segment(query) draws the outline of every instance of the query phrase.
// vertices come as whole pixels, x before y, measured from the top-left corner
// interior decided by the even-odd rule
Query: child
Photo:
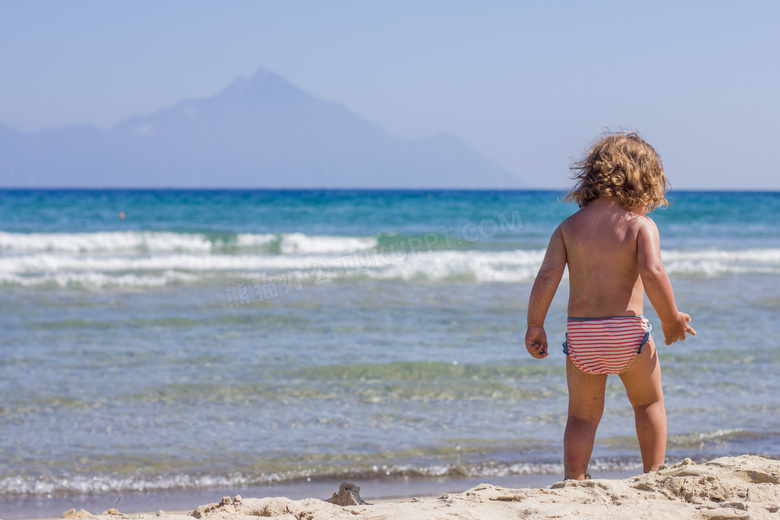
[[[650,334],[652,327],[643,316],[643,301],[645,291],[661,321],[665,343],[669,345],[696,332],[689,326],[690,317],[676,308],[671,284],[661,261],[658,229],[646,213],[669,203],[664,196],[667,184],[659,154],[636,133],[615,133],[604,136],[589,151],[585,159],[574,166],[576,186],[563,200],[578,203],[580,210],[562,222],[552,235],[542,265],[533,285],[529,303],[525,344],[530,355],[538,359],[547,357],[549,348],[543,322],[565,269],[568,264],[570,289],[565,354],[569,398],[568,419],[564,436],[564,461],[565,479],[585,479],[597,429],[603,410],[607,374],[619,374],[634,410],[636,428],[645,472],[657,470],[664,462],[667,432],[659,362],[654,342]]]

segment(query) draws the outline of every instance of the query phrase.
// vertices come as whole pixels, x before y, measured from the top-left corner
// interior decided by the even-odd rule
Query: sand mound
[[[739,519],[780,519],[780,461],[753,456],[720,458],[699,466],[688,459],[658,472],[623,480],[597,480],[560,482],[544,489],[507,489],[485,484],[461,493],[446,494],[437,498],[415,498],[405,501],[367,505],[342,506],[316,499],[292,500],[281,498],[224,499],[219,503],[200,506],[188,515],[105,515],[98,517],[102,520],[115,520],[119,518],[181,520],[255,519],[259,517],[272,517],[280,520],[349,519],[354,520],[458,518],[496,520],[521,518],[530,520],[574,517],[585,519],[691,519],[714,520]]]

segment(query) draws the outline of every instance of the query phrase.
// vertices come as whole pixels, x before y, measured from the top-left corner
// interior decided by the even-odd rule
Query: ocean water
[[[410,191],[4,190],[0,198],[0,519],[61,513],[63,505],[101,496],[109,508],[122,493],[144,504],[183,492],[231,491],[335,482],[348,478],[380,487],[403,483],[495,481],[536,477],[552,482],[560,478],[567,396],[561,343],[565,326],[567,287],[563,282],[546,320],[552,355],[543,361],[529,358],[523,344],[528,295],[551,231],[577,207],[559,202],[562,193],[551,191]],[[681,310],[691,313],[698,337],[660,348],[669,426],[668,460],[751,453],[780,457],[780,358],[775,327],[780,306],[780,193],[673,192],[674,205],[651,213],[661,232],[663,258]],[[608,382],[607,407],[594,450],[593,476],[641,471],[632,414],[617,376]],[[648,302],[644,314],[660,325]]]

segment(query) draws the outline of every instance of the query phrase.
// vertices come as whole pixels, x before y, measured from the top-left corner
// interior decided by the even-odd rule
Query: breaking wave
[[[490,243],[483,242],[479,248],[461,242],[429,248],[418,236],[405,239],[388,236],[343,236],[307,235],[302,233],[234,234],[216,234],[139,231],[88,233],[0,233],[0,285],[31,286],[149,288],[182,284],[211,283],[285,276],[294,271],[305,275],[317,271],[325,273],[329,280],[348,279],[516,283],[532,281],[543,259],[544,249],[490,249]],[[673,276],[689,277],[780,273],[780,248],[743,250],[707,249],[662,251],[668,273]]]

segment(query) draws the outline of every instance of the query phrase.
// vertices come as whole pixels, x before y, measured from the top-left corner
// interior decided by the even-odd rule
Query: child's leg
[[[661,381],[661,370],[654,343],[651,336],[647,343],[627,371],[620,375],[625,387],[629,400],[634,408],[636,429],[645,472],[654,471],[664,462],[667,436],[667,425]]]
[[[584,373],[574,366],[567,356],[567,380],[569,399],[568,419],[564,437],[564,461],[565,479],[571,479],[584,480],[594,444],[596,430],[604,410],[604,397],[607,375],[595,375]]]

